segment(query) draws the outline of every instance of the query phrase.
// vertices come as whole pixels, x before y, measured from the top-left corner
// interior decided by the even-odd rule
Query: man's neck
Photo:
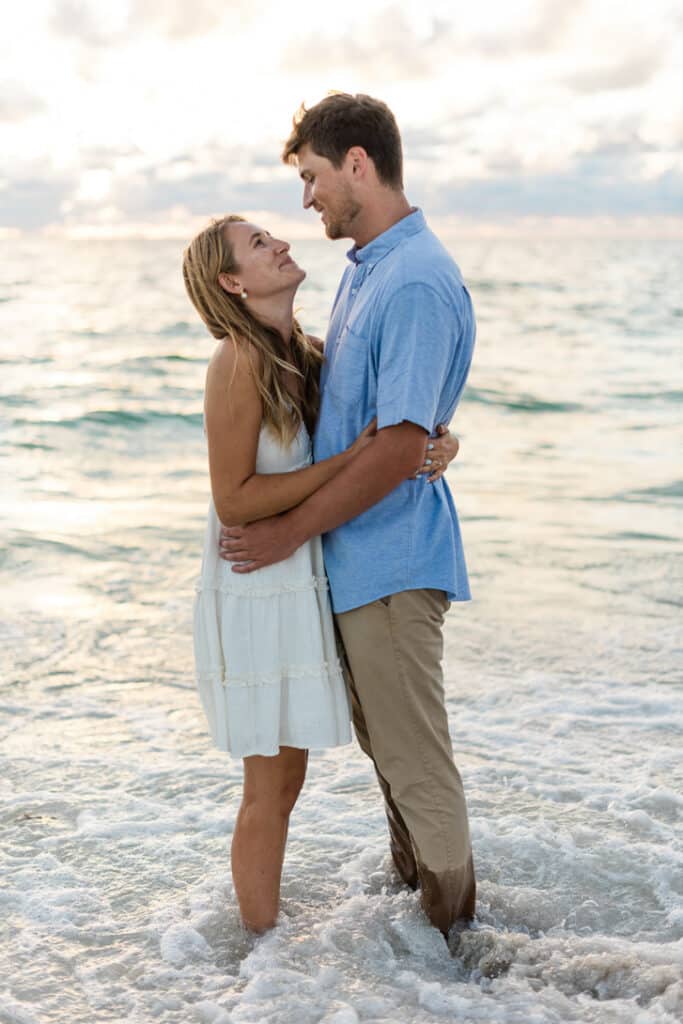
[[[356,219],[351,236],[358,249],[362,248],[411,213],[413,209],[402,191],[383,189],[362,211]]]

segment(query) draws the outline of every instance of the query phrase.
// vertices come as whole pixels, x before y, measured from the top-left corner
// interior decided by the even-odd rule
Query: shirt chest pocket
[[[334,398],[336,404],[345,405],[352,403],[359,403],[364,407],[374,406],[376,399],[376,376],[374,370],[370,341],[347,326],[339,340],[326,388]]]

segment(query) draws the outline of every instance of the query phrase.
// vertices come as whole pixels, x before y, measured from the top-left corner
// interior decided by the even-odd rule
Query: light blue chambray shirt
[[[314,458],[319,461],[345,450],[375,415],[380,429],[409,420],[432,434],[438,422],[449,422],[463,391],[471,361],[475,337],[475,321],[471,300],[455,262],[429,228],[420,209],[414,211],[361,249],[353,247],[333,305],[321,377],[322,401],[314,441]],[[430,485],[425,476],[404,481],[373,507],[323,536],[324,557],[335,612],[340,613],[403,590],[432,587],[446,591],[450,600],[469,600],[470,592],[456,508],[444,478]]]

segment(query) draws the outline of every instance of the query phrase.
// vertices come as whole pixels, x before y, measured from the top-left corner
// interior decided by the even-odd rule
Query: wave
[[[171,354],[135,357],[111,364],[112,368],[120,370],[129,370],[133,372],[144,372],[148,370],[163,370],[166,363],[171,364],[181,363],[186,364],[206,364],[208,356],[187,356],[180,354],[175,353]]]
[[[42,443],[22,442],[13,442],[11,447],[18,449],[32,450],[55,451],[58,449],[54,446]]]
[[[656,498],[679,498],[683,497],[683,480],[677,480],[667,484],[638,489],[627,492],[627,496],[634,496],[634,500],[651,497]]]
[[[142,412],[135,412],[123,410],[104,410],[93,411],[78,417],[59,419],[43,419],[39,420],[17,419],[13,421],[14,426],[53,427],[59,427],[67,429],[76,429],[88,425],[105,426],[134,427],[168,422],[184,424],[194,427],[203,427],[203,413],[160,412],[152,410],[146,410]]]
[[[609,533],[605,535],[605,539],[621,541],[651,541],[673,543],[677,542],[679,538],[664,534],[651,533],[635,531],[618,531],[620,532]]]
[[[584,407],[581,403],[569,402],[555,402],[536,398],[530,395],[506,396],[492,389],[480,388],[468,386],[464,396],[465,400],[515,411],[534,412],[570,412],[581,411]]]
[[[175,336],[180,335],[187,336],[198,335],[203,335],[205,331],[204,325],[193,322],[183,321],[178,321],[174,323],[165,326],[154,332],[160,336]]]
[[[671,401],[677,403],[683,401],[683,390],[661,390],[637,392],[622,392],[615,395],[616,398],[632,401],[645,401],[656,400]]]
[[[48,364],[54,361],[51,357],[45,356],[23,356],[19,354],[14,354],[10,357],[4,357],[0,356],[0,365],[14,366],[31,365],[31,366]]]
[[[26,397],[20,393],[18,394],[9,394],[3,395],[0,399],[0,405],[9,408],[20,408],[27,404]]]
[[[604,502],[609,501],[634,502],[656,502],[662,499],[678,499],[683,498],[683,480],[677,480],[667,484],[659,485],[615,493],[611,497],[587,495],[578,500],[588,502]],[[660,539],[655,535],[651,535],[653,539]]]
[[[0,549],[0,554],[7,555],[26,550],[40,554],[51,552],[61,556],[76,555],[101,562],[106,558],[111,559],[117,556],[121,557],[130,555],[130,549],[115,545],[105,546],[92,540],[88,546],[84,540],[79,545],[22,530],[15,530],[11,538],[11,543],[9,547]]]
[[[210,340],[202,323],[197,324],[186,321],[177,321],[177,322],[160,327],[155,330],[144,330],[144,335],[155,337],[201,337],[205,336]],[[100,330],[93,328],[78,329],[73,326],[70,330],[70,335],[81,338],[116,338],[122,336],[140,335],[139,327],[134,328],[126,323],[112,329]]]
[[[469,277],[465,283],[469,291],[476,292],[485,292],[489,293],[525,290],[536,290],[551,293],[564,293],[568,286],[561,282],[502,280],[492,281],[488,279],[477,280]]]

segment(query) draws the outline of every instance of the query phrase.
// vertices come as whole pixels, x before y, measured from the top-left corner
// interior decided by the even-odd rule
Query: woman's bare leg
[[[244,792],[233,836],[231,851],[231,864],[233,881],[243,923],[247,928],[260,933],[275,925],[279,908],[280,883],[290,814],[304,781],[308,754],[307,750],[282,746],[277,757],[254,756],[244,758]]]

